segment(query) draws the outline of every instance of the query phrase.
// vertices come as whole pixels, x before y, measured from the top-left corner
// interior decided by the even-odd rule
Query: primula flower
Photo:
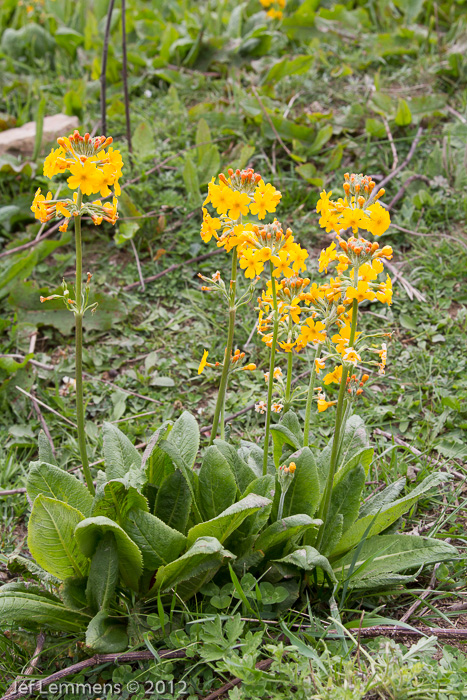
[[[392,305],[392,297],[393,293],[392,286],[392,282],[388,274],[387,276],[386,282],[381,283],[376,293],[376,298],[382,303],[387,303],[388,305]]]
[[[264,267],[263,263],[258,253],[258,252],[252,249],[246,249],[242,254],[240,261],[240,267],[245,270],[245,277],[248,278],[253,279],[263,271]]]
[[[322,369],[325,369],[325,360],[321,358],[316,358],[315,361],[315,370],[318,375]]]
[[[273,275],[275,277],[279,277],[283,274],[287,279],[293,275],[293,271],[291,267],[289,267],[290,263],[289,255],[286,250],[281,250],[277,255],[272,257],[272,261],[275,268]]]
[[[367,228],[374,236],[379,236],[386,232],[390,225],[390,217],[389,213],[378,201],[368,207],[370,213],[370,220],[367,224]]]
[[[352,228],[353,233],[357,233],[358,228],[367,229],[368,224],[370,221],[369,217],[367,216],[360,209],[345,208],[342,213],[342,216],[340,221],[342,228]]]
[[[203,208],[203,221],[201,229],[201,237],[206,244],[211,240],[212,236],[217,237],[216,233],[221,227],[221,220],[218,218],[214,218],[210,216],[205,208]]]
[[[363,281],[359,281],[357,287],[357,288],[351,286],[347,288],[346,293],[347,298],[352,299],[356,299],[358,303],[359,303],[367,299],[371,300],[375,299],[375,294],[369,287],[368,282]]]
[[[301,333],[299,337],[299,340],[306,345],[308,343],[321,343],[325,341],[326,337],[325,324],[320,321],[316,322],[315,323],[314,319],[308,318],[301,328]]]
[[[75,189],[80,188],[83,194],[90,195],[101,190],[99,184],[101,178],[98,170],[95,164],[89,160],[87,160],[83,163],[77,162],[73,163],[70,167],[71,176],[67,180],[68,184],[71,189]]]
[[[340,384],[342,376],[343,365],[339,365],[332,372],[325,375],[324,380],[324,384],[328,385],[334,383]]]
[[[231,192],[231,197],[229,207],[229,217],[234,220],[238,219],[240,215],[244,215],[248,214],[249,208],[250,199],[247,193],[236,191]]]
[[[202,373],[205,368],[206,364],[207,364],[208,350],[204,350],[203,356],[199,365],[198,370],[198,375]]]
[[[335,260],[337,257],[336,245],[333,241],[328,248],[322,250],[320,254],[319,261],[319,272],[323,272],[323,269],[327,273],[328,268],[331,262]]]

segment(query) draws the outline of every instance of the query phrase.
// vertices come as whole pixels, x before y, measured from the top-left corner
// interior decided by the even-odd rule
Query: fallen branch
[[[46,687],[52,683],[66,677],[97,665],[108,663],[130,663],[135,661],[155,659],[151,651],[142,651],[140,652],[134,652],[106,654],[97,654],[90,658],[72,665],[34,683],[28,684],[26,692],[15,692],[4,695],[0,700],[17,700],[33,693],[40,692]],[[159,659],[172,659],[185,658],[186,654],[185,650],[177,650],[173,651],[165,650],[158,651]],[[21,684],[21,680],[13,682],[16,689]]]
[[[375,188],[375,192],[380,189],[384,187],[405,168],[412,158],[414,154],[420,140],[424,129],[420,126],[418,129],[415,137],[407,156],[402,163],[393,170],[384,178],[378,183],[378,188]]]
[[[38,636],[37,640],[36,647],[33,657],[30,662],[23,675],[28,676],[32,675],[36,668],[39,661],[40,655],[43,649],[45,641],[45,635],[41,632]],[[19,683],[23,682],[17,678],[10,686],[7,691],[4,697],[5,698],[11,697],[12,693],[14,693]]]
[[[29,398],[34,402],[36,402],[75,428],[77,428],[76,424],[67,418],[51,407],[46,404],[42,401],[25,390],[18,386],[14,386],[17,390]]]
[[[138,274],[142,291],[144,292],[145,290],[145,284],[143,276],[142,271],[140,260],[138,254],[133,238],[130,241],[137,267]]]
[[[203,261],[224,251],[220,248],[205,254],[191,258],[183,262],[174,264],[168,268],[150,277],[144,279],[144,283],[148,283],[153,282],[183,266]],[[122,288],[124,291],[128,291],[132,289],[141,285],[141,281],[129,284]]]
[[[414,296],[418,301],[426,303],[426,299],[424,295],[420,292],[404,277],[402,275],[401,271],[396,268],[393,264],[386,260],[385,263],[387,267],[392,273],[394,275],[393,282],[399,280],[402,286],[405,290],[412,301]]]
[[[427,184],[430,184],[430,180],[427,176],[419,174],[415,174],[408,177],[407,179],[400,188],[387,207],[388,210],[390,211],[395,205],[404,195],[407,188],[411,183],[417,180],[421,180]]]
[[[389,440],[393,441],[397,444],[406,448],[413,454],[418,457],[423,456],[424,453],[417,449],[401,438],[388,432],[382,430],[378,428],[373,430],[373,434],[380,435]],[[430,459],[431,464],[439,468],[443,471],[446,471],[463,480],[467,479],[467,474],[465,475],[457,471],[449,469],[442,463],[436,460]],[[414,471],[420,471],[420,467],[413,466]]]
[[[16,247],[12,248],[0,253],[0,259],[13,254],[30,248],[35,246],[40,243],[58,229],[60,225],[60,221],[59,221],[44,233],[41,237],[29,242]]]
[[[390,145],[393,156],[393,164],[391,170],[395,170],[398,164],[398,156],[393,137],[387,119],[382,115],[382,119]]]
[[[273,132],[282,147],[289,157],[293,158],[293,154],[283,141],[280,135],[274,125],[271,118],[264,105],[254,85],[251,85],[252,92],[253,92]]]

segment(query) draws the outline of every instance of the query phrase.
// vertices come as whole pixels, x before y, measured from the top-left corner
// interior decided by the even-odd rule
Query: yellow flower
[[[368,282],[363,281],[359,281],[356,289],[352,286],[348,287],[346,291],[346,296],[350,299],[356,299],[358,303],[362,302],[366,299],[371,300],[375,299],[375,294],[369,287]]]
[[[348,348],[343,355],[343,361],[346,362],[350,363],[354,365],[355,365],[362,360],[359,354],[352,348]]]
[[[51,178],[56,174],[60,172],[64,172],[66,168],[66,162],[64,161],[65,153],[64,149],[61,146],[57,149],[52,149],[49,155],[45,158],[43,172],[46,177]],[[59,158],[61,160],[57,162]]]
[[[321,358],[316,358],[315,361],[315,370],[318,375],[322,369],[325,369],[325,360]]]
[[[291,352],[293,348],[296,345],[294,344],[296,343],[283,341],[284,342],[279,342],[279,346],[285,351],[283,352]]]
[[[222,185],[216,185],[210,182],[209,187],[210,200],[213,206],[219,214],[226,214],[231,205],[233,192],[229,187]]]
[[[336,344],[336,349],[339,354],[343,354],[347,349],[350,337],[351,327],[350,325],[345,325],[340,329],[339,333],[332,336],[332,342]],[[355,339],[362,333],[360,332],[356,332]]]
[[[286,250],[281,250],[277,255],[272,257],[272,261],[275,268],[276,268],[273,273],[273,277],[279,277],[282,273],[287,279],[293,275],[293,270],[289,266],[290,261],[289,259],[289,255]]]
[[[380,284],[379,289],[376,293],[376,298],[382,303],[386,303],[391,306],[393,292],[392,287],[392,283],[391,279],[388,274],[387,276],[386,282]]]
[[[301,333],[299,337],[300,342],[305,344],[310,343],[321,343],[325,341],[326,337],[325,324],[319,321],[315,322],[313,318],[308,318],[305,323],[301,328]]]
[[[327,374],[324,378],[324,384],[328,385],[332,383],[335,383],[340,384],[342,376],[343,365],[338,365],[333,371],[333,372]]]
[[[295,244],[291,256],[293,260],[293,270],[298,273],[306,269],[305,261],[309,256],[308,251],[304,248],[302,248],[299,244]]]
[[[69,218],[71,217],[71,214],[66,207],[61,201],[57,201],[56,206],[56,214],[60,214],[64,217]]]
[[[374,236],[379,236],[386,232],[390,225],[390,217],[389,212],[378,202],[376,202],[368,207],[370,213],[370,219],[366,227]]]
[[[317,403],[319,412],[324,412],[328,408],[336,403],[336,401],[329,402],[322,398],[318,398]]]
[[[302,310],[299,305],[293,304],[288,308],[289,314],[290,315],[294,323],[298,324],[300,321],[299,315],[301,314]]]
[[[86,195],[90,195],[99,191],[99,186],[100,174],[95,164],[88,159],[82,164],[79,162],[73,163],[70,167],[71,176],[67,180],[68,184],[71,189],[81,188],[82,193]]]
[[[329,208],[330,208],[331,204],[330,198],[332,194],[331,190],[328,194],[324,189],[320,194],[320,198],[317,203],[316,208],[316,213],[323,213],[328,212]]]
[[[263,263],[261,259],[258,254],[258,252],[252,249],[247,249],[242,253],[242,257],[240,259],[240,267],[245,270],[245,277],[248,278],[253,279],[263,271],[264,267]]]
[[[249,204],[250,200],[248,195],[235,190],[231,194],[229,206],[229,217],[234,220],[240,218],[240,215],[244,215],[248,214],[249,208]]]
[[[342,228],[352,228],[353,233],[357,233],[358,228],[367,229],[368,222],[370,221],[369,217],[365,215],[363,211],[359,209],[345,208],[342,213],[341,224]]]
[[[216,232],[221,228],[221,220],[218,218],[214,218],[210,216],[205,208],[203,208],[203,221],[200,234],[203,241],[207,244],[211,239],[213,235],[217,238]]]
[[[207,363],[208,351],[209,350],[204,350],[203,356],[199,365],[198,371],[198,375],[202,373]]]
[[[331,262],[337,258],[336,245],[333,241],[328,248],[322,250],[320,254],[319,261],[319,273],[324,271],[327,273],[328,268]]]
[[[358,271],[360,279],[366,282],[370,282],[376,279],[378,274],[372,265],[368,263],[364,263],[364,264],[360,266]],[[353,272],[354,271],[350,272],[350,277],[353,278]]]

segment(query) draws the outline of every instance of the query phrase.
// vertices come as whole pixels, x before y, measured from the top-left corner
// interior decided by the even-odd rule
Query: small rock
[[[18,128],[8,129],[0,133],[0,155],[6,151],[18,152],[23,155],[29,156],[33,154],[36,134],[36,122],[29,122]],[[57,137],[66,135],[67,136],[78,127],[79,121],[76,116],[69,116],[62,113],[44,117],[43,129],[42,144],[46,144],[55,141]]]

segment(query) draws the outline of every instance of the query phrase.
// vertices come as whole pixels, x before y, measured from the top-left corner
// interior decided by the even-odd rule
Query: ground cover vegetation
[[[20,697],[13,680],[45,678],[48,698],[70,696],[56,681],[80,683],[73,697],[96,697],[86,684],[115,684],[97,691],[104,697],[159,697],[465,698],[465,522],[467,275],[465,168],[467,128],[464,3],[279,1],[64,3],[45,1],[1,6],[1,128],[37,121],[33,156],[0,155],[1,453],[1,663],[5,697]],[[76,114],[82,127],[50,144],[40,142],[44,114]]]

